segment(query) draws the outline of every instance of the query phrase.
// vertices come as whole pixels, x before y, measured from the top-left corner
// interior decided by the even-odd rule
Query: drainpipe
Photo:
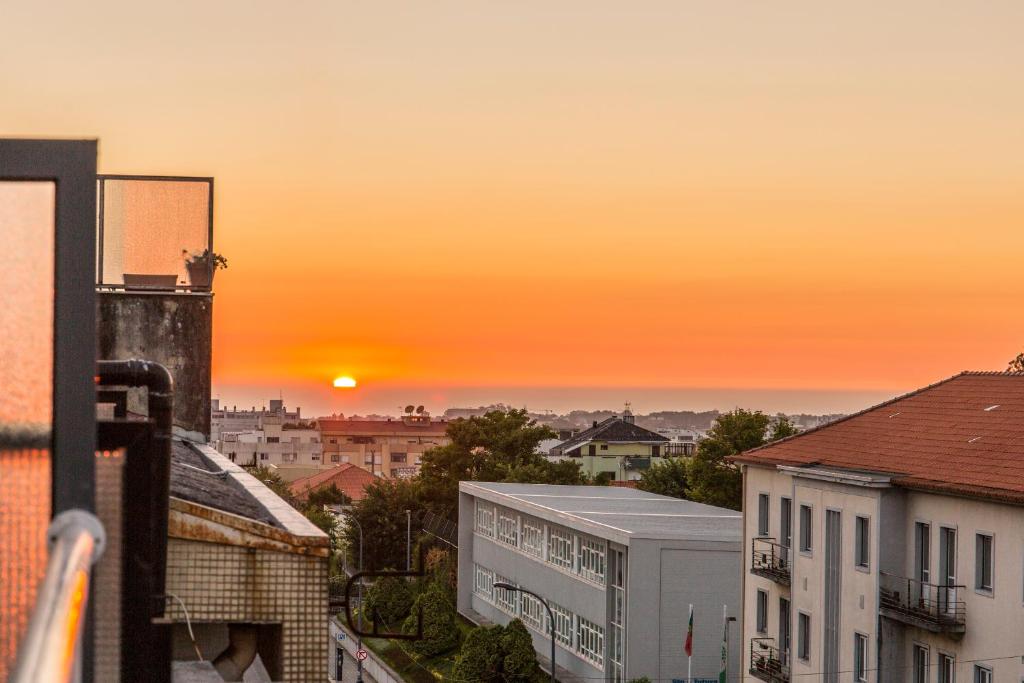
[[[229,624],[229,644],[226,650],[213,660],[213,666],[225,681],[242,681],[244,673],[255,659],[257,652],[257,627],[249,624]]]
[[[173,379],[168,369],[159,363],[136,359],[128,360],[97,360],[96,385],[120,385],[132,387],[145,387],[148,391],[148,415],[154,422],[157,428],[156,438],[159,444],[165,441],[169,449],[172,429],[173,393]]]

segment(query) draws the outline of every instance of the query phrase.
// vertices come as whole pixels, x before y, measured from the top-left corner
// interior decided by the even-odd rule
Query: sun
[[[334,379],[333,384],[334,388],[354,388],[358,385],[355,379],[349,376],[341,376]]]

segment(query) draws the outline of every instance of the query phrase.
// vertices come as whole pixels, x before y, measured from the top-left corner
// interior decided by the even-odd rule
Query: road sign
[[[341,631],[338,631],[336,635],[336,640],[339,642],[344,641],[347,637],[345,633]]]
[[[357,660],[362,661],[366,660],[368,657],[368,652],[364,649],[358,649],[356,655]]]

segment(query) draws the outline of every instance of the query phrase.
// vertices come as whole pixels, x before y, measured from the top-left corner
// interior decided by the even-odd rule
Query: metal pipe
[[[67,683],[81,678],[80,639],[87,609],[92,566],[102,554],[106,541],[104,529],[96,516],[86,511],[75,509],[60,513],[52,521],[48,530],[49,559],[45,576],[38,593],[35,609],[20,649],[18,661],[10,683]]]
[[[551,650],[550,669],[550,677],[551,683],[556,683],[555,648],[555,638],[556,626],[553,612],[546,600],[537,594],[529,590],[504,582],[495,582],[492,587],[517,592],[525,593],[534,597],[544,606],[548,614],[551,625],[551,639],[550,646]]]
[[[345,512],[346,516],[355,523],[359,532],[359,573],[363,572],[363,531],[359,522],[351,512]],[[362,578],[360,575],[357,586],[358,592],[359,611],[358,616],[359,631],[363,631],[363,610],[362,587]],[[364,683],[363,674],[363,660],[357,659],[357,683]],[[361,635],[359,635],[357,641],[357,649],[362,650],[361,639]]]

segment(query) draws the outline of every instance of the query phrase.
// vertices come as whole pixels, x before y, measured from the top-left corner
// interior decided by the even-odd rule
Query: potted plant
[[[227,259],[223,256],[206,248],[202,253],[190,253],[183,249],[183,255],[188,273],[190,285],[194,287],[207,288],[211,287],[214,273],[219,268],[226,269],[228,265]]]

